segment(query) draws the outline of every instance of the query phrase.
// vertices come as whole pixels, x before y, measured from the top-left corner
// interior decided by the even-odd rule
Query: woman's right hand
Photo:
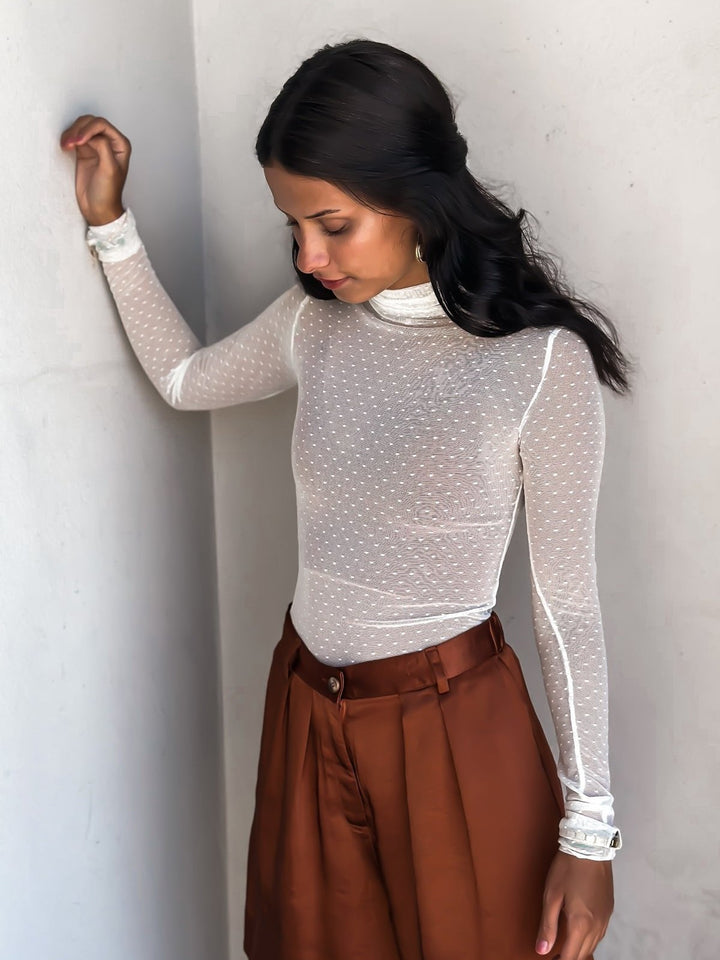
[[[104,118],[90,115],[81,115],[61,135],[60,143],[62,150],[76,150],[76,170],[75,185],[78,204],[88,224],[95,226],[111,222],[121,216],[124,211],[122,203],[122,191],[127,176],[131,151],[130,141]]]

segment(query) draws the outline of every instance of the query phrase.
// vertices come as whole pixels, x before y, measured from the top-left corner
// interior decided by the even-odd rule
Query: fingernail
[[[545,954],[549,949],[549,941],[543,940],[538,942],[536,949],[538,953]]]

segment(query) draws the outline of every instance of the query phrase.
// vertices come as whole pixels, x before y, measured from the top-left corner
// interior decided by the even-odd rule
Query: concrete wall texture
[[[221,726],[210,430],[207,414],[183,415],[164,404],[142,372],[122,330],[99,265],[89,255],[74,190],[74,160],[59,149],[60,132],[82,113],[108,115],[133,141],[134,156],[127,189],[157,270],[194,327],[203,328],[202,236],[192,18],[189,3],[129,1],[121,6],[83,2],[63,6],[38,0],[2,6],[0,77],[3,133],[0,313],[4,335],[0,358],[0,494],[3,549],[0,582],[0,959],[11,960],[194,960],[227,956]]]
[[[544,246],[559,256],[575,287],[612,315],[639,370],[632,399],[605,394],[608,440],[598,519],[598,572],[610,670],[611,759],[617,816],[627,844],[615,860],[616,910],[597,960],[714,960],[720,940],[720,891],[714,799],[718,790],[718,601],[716,565],[718,438],[714,400],[718,387],[715,275],[720,147],[719,23],[714,3],[518,2],[311,3],[267,0],[258,8],[206,0],[114,6],[81,2],[62,12],[39,0],[7,10],[2,72],[5,128],[1,306],[3,321],[0,488],[4,538],[0,691],[0,958],[241,958],[244,873],[266,673],[297,572],[295,506],[288,450],[297,392],[205,415],[165,407],[134,361],[98,269],[86,253],[68,158],[55,146],[61,130],[80,112],[104,114],[132,139],[134,150],[126,192],[156,270],[189,322],[211,342],[251,319],[292,281],[287,234],[252,152],[255,134],[274,95],[304,57],[323,44],[361,35],[393,43],[421,57],[452,90],[474,173],[539,218]],[[530,625],[529,578],[524,523],[517,523],[497,604],[550,740],[554,742]]]

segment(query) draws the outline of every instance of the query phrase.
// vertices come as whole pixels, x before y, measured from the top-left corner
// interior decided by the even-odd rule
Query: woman
[[[212,409],[271,396],[298,385],[292,457],[298,507],[299,573],[268,680],[248,868],[245,949],[251,960],[449,960],[459,958],[590,960],[613,910],[612,860],[620,843],[608,773],[606,660],[595,570],[595,519],[605,440],[601,384],[627,393],[629,366],[610,320],[566,289],[550,260],[537,249],[523,221],[472,177],[450,99],[441,82],[415,57],[386,44],[360,39],[322,48],[304,62],[275,99],[257,137],[256,151],[274,200],[290,226],[297,281],[255,319],[218,343],[203,348],[159,284],[122,196],[132,146],[103,117],[81,116],[61,135],[62,148],[76,149],[76,189],[92,252],[100,259],[132,346],[155,387],[176,410]],[[559,747],[557,768],[494,607],[500,569],[523,497],[531,561],[533,624]]]

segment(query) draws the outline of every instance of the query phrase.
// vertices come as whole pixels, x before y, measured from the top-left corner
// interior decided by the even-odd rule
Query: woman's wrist
[[[88,226],[96,227],[110,225],[119,219],[125,213],[125,209],[121,204],[108,211],[94,215],[92,219],[87,221]]]

